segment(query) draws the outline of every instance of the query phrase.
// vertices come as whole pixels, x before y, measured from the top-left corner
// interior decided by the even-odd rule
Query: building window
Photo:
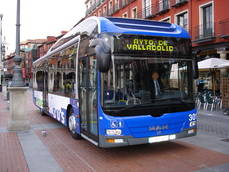
[[[95,9],[96,7],[96,1],[94,0],[92,2],[92,8]]]
[[[110,1],[109,2],[109,15],[113,14],[113,4],[112,0]]]
[[[169,17],[165,18],[159,21],[170,23],[171,23],[171,19],[172,18]]]
[[[107,16],[107,6],[104,6],[103,9],[103,16]]]
[[[208,37],[213,35],[213,25],[212,4],[208,4],[208,5],[202,7],[202,31],[203,37]]]
[[[100,0],[95,0],[97,8],[100,4]]]
[[[187,30],[188,32],[188,12],[187,11],[182,13],[181,13],[177,15],[176,16],[176,20],[177,22],[176,23],[180,26]]]
[[[137,18],[137,7],[136,7],[132,9],[132,18]]]
[[[169,1],[167,0],[159,0],[159,11],[163,11],[169,9]]]
[[[115,11],[119,10],[119,0],[115,0]]]
[[[151,0],[143,0],[143,13],[145,14],[142,14],[146,17],[147,17],[151,16],[152,12],[151,7]]]
[[[128,3],[128,1],[126,0],[122,0],[122,7],[125,7]]]
[[[128,18],[128,13],[126,12],[121,16],[124,18]]]
[[[102,12],[103,11],[99,10],[98,15],[99,17],[102,16]]]

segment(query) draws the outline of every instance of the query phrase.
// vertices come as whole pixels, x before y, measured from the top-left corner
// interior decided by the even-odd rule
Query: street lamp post
[[[17,0],[17,10],[16,31],[16,53],[14,59],[15,65],[13,75],[13,79],[11,84],[9,88],[8,87],[10,94],[10,117],[8,125],[8,130],[13,131],[20,131],[29,130],[30,128],[29,121],[27,115],[26,104],[27,96],[27,87],[25,87],[24,82],[22,78],[22,73],[20,65],[22,60],[20,56],[20,0]]]
[[[2,85],[1,77],[2,73],[2,49],[3,51],[2,46],[2,22],[3,14],[0,14],[0,84]]]
[[[16,50],[14,59],[15,65],[13,72],[13,77],[12,82],[10,86],[13,87],[23,87],[25,86],[22,76],[22,72],[20,64],[21,64],[22,59],[20,55],[20,0],[17,0],[17,10],[16,27]]]
[[[1,65],[0,70],[0,80],[2,87],[2,91],[3,95],[7,98],[7,87],[5,81],[5,74],[4,67],[5,51],[5,46],[2,40],[2,24],[3,14],[0,14],[0,67]],[[2,73],[3,75],[3,79],[1,79]]]
[[[3,14],[0,14],[0,57],[1,59],[0,60],[2,61],[2,22]]]

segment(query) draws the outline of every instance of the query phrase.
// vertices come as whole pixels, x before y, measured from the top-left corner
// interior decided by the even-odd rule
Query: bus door
[[[81,129],[81,133],[92,139],[96,141],[98,141],[98,130],[97,109],[97,79],[96,64],[96,60],[94,56],[89,56],[91,57],[87,57],[81,58],[79,60],[79,93],[80,111]]]
[[[43,96],[43,100],[44,110],[48,112],[49,112],[48,105],[48,78],[49,80],[48,75],[48,66],[45,66],[44,71],[44,83]]]

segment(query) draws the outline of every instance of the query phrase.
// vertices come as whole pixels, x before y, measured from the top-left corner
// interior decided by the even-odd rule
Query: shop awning
[[[219,65],[218,69],[219,68],[229,68],[229,62]],[[228,61],[229,61],[229,60],[228,59]]]
[[[208,69],[221,68],[220,66],[227,64],[228,64],[229,67],[229,60],[226,60],[218,58],[210,58],[199,62],[198,63],[198,68],[201,69]]]

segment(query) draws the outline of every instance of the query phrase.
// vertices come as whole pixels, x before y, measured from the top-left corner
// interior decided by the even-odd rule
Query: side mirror
[[[109,70],[111,61],[111,49],[109,43],[104,40],[105,39],[100,38],[98,39],[96,39],[91,42],[89,46],[92,47],[96,48],[95,49],[96,56],[97,60],[97,67],[100,72],[107,72]]]
[[[198,63],[199,62],[195,59],[193,60],[192,61],[193,75],[194,80],[195,79],[198,79],[199,77]]]

